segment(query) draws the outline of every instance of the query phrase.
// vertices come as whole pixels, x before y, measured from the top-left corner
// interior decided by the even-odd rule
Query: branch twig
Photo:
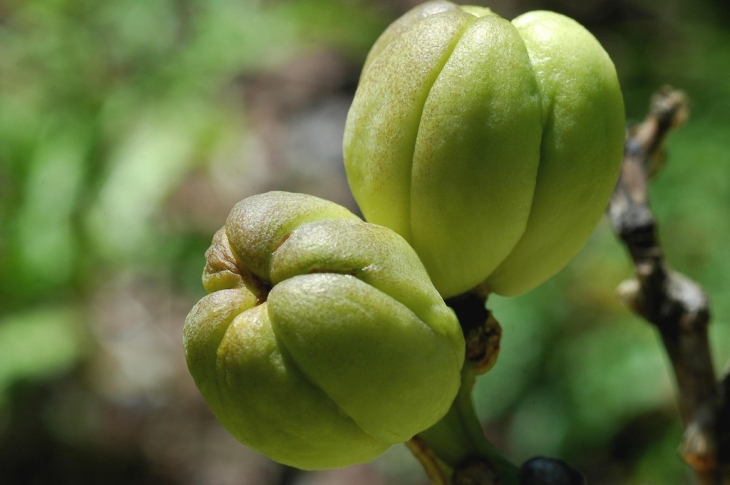
[[[635,266],[636,277],[621,284],[618,290],[620,299],[632,310],[657,328],[671,363],[677,383],[680,414],[685,426],[685,433],[680,450],[682,457],[694,470],[699,484],[730,484],[727,453],[728,415],[727,393],[720,392],[712,362],[707,331],[710,319],[708,299],[700,286],[685,276],[671,269],[666,261],[657,233],[657,226],[649,204],[647,181],[662,168],[665,158],[661,146],[668,132],[685,121],[688,114],[688,102],[684,93],[665,87],[653,96],[648,115],[643,122],[630,129],[626,139],[623,164],[620,178],[608,208],[608,214],[615,232],[626,246]]]

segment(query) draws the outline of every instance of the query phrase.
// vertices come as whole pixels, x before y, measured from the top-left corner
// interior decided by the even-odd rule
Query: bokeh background
[[[402,445],[370,464],[337,471],[306,473],[282,467],[237,443],[214,420],[187,374],[181,344],[184,315],[203,293],[200,281],[204,251],[233,204],[246,196],[274,189],[307,192],[355,208],[340,161],[343,126],[367,49],[389,22],[419,1],[411,0],[114,0],[0,0],[0,484],[198,484],[399,485],[427,483],[424,473]],[[474,395],[487,435],[515,462],[539,454],[564,457],[581,467],[592,484],[686,484],[689,478],[676,453],[681,434],[670,375],[655,332],[620,306],[613,289],[633,272],[624,253],[604,222],[579,256],[556,278],[521,298],[489,300],[504,329],[502,354],[495,369],[480,380]],[[575,17],[596,35],[615,61],[623,87],[629,120],[641,120],[653,91],[665,83],[685,90],[693,101],[689,123],[667,140],[668,166],[653,183],[652,196],[670,263],[705,286],[712,300],[712,341],[718,369],[730,358],[730,8],[725,0],[494,0],[487,5],[507,18],[542,7]]]

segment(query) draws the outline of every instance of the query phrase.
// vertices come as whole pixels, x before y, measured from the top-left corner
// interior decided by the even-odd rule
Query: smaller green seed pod
[[[194,380],[219,421],[240,441],[282,463],[304,469],[337,468],[370,461],[393,444],[403,442],[437,422],[448,410],[460,384],[460,371],[464,357],[464,341],[458,321],[431,283],[417,255],[399,235],[384,227],[365,223],[341,206],[311,196],[274,192],[243,199],[231,212],[224,228],[217,232],[208,253],[203,279],[208,295],[199,301],[185,320],[184,341],[187,363]]]

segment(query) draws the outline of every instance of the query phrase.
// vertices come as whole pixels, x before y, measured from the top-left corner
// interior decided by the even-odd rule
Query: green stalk
[[[519,485],[518,468],[501,455],[485,437],[474,409],[471,393],[477,375],[475,363],[466,361],[462,370],[460,390],[446,415],[432,427],[418,435],[439,461],[439,466],[449,485],[459,485],[454,479],[459,471],[477,462],[483,462],[496,473],[500,485]],[[497,482],[486,481],[484,485]]]

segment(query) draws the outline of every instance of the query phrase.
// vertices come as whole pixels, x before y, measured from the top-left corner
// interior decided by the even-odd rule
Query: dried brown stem
[[[665,87],[653,96],[648,115],[643,122],[628,131],[621,174],[608,208],[608,213],[615,232],[625,244],[635,265],[636,277],[619,285],[619,296],[628,307],[657,328],[671,363],[676,378],[680,413],[685,426],[685,434],[680,450],[683,458],[694,470],[700,484],[730,484],[728,468],[728,406],[724,387],[718,385],[712,362],[707,331],[710,319],[708,299],[700,286],[685,276],[672,270],[666,261],[658,236],[656,223],[649,205],[648,180],[662,168],[665,158],[661,146],[667,133],[686,119],[688,112],[688,101],[682,92]]]
[[[419,437],[415,436],[410,440],[405,443],[408,448],[414,456],[420,463],[424,469],[432,485],[448,485],[448,480],[438,458],[430,447]]]

